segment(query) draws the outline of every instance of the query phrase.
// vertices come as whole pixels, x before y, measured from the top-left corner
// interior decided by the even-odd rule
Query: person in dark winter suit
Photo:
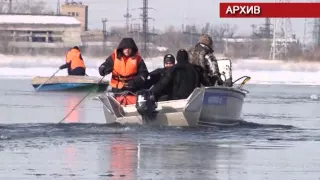
[[[216,57],[214,55],[213,45],[213,41],[211,37],[207,34],[202,34],[200,37],[199,43],[198,43],[192,48],[188,51],[190,58],[190,60],[189,58],[190,63],[195,64],[201,66],[204,70],[205,76],[208,76],[208,78],[211,82],[213,85],[217,82],[219,86],[223,83],[220,77],[220,73]]]
[[[166,54],[163,59],[163,68],[158,68],[151,72],[150,71],[149,78],[150,79],[147,79],[145,86],[146,89],[149,89],[154,85],[159,82],[161,78],[164,74],[166,70],[174,65],[175,65],[175,57],[171,54]]]
[[[189,95],[193,92],[196,87],[200,87],[202,85],[206,86],[210,86],[211,84],[207,78],[203,74],[203,68],[197,65],[191,64],[189,63],[188,52],[182,49],[177,52],[176,60],[177,58],[177,64],[169,68],[161,79],[150,91],[155,95],[156,99],[160,98],[165,90],[167,91],[168,95],[167,99],[161,99],[164,100],[175,100],[188,98]]]

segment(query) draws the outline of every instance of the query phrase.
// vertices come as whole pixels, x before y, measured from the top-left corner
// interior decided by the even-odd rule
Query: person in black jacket
[[[149,89],[154,85],[159,82],[161,78],[164,74],[166,70],[174,65],[175,65],[175,57],[171,54],[167,54],[164,56],[163,63],[163,68],[158,68],[151,72],[150,71],[149,78],[150,79],[147,79],[145,86],[146,89]]]
[[[169,68],[159,82],[150,90],[154,95],[156,99],[160,98],[165,90],[169,91],[168,92],[168,98],[165,100],[176,100],[188,98],[189,95],[193,92],[196,87],[200,87],[202,85],[207,86],[211,85],[210,81],[204,76],[203,71],[203,67],[189,63],[188,52],[182,49],[177,52],[176,60],[177,58],[177,64]]]

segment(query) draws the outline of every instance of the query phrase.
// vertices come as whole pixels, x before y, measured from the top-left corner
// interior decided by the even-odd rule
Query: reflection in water
[[[140,178],[163,179],[173,178],[192,179],[220,179],[221,177],[226,178],[229,176],[237,175],[241,171],[239,164],[242,160],[242,149],[234,147],[231,143],[226,146],[217,143],[204,145],[203,144],[199,145],[193,142],[182,144],[165,144],[161,143],[157,144],[148,144],[140,143],[126,137],[125,139],[112,139],[112,142],[107,147],[107,154],[112,155],[104,160],[110,162],[98,163],[101,165],[106,163],[110,165],[106,167],[100,167],[100,169],[105,169],[115,177],[125,177],[125,179],[136,179]]]
[[[135,143],[131,140],[126,138],[124,141],[118,142],[116,141],[111,143],[109,147],[111,151],[111,155],[109,165],[110,163],[110,171],[114,173],[114,175],[122,177],[125,177],[125,179],[131,180],[135,179],[135,170],[137,167],[138,158],[137,157],[137,144]]]
[[[230,146],[226,148],[219,145],[221,144],[216,144],[198,145],[194,143],[188,143],[184,144],[161,145],[149,146],[140,145],[140,160],[139,158],[140,175],[151,178],[155,175],[159,178],[167,178],[200,179],[219,179],[223,176],[228,176],[230,172],[234,171],[233,169],[237,164],[241,158],[240,149],[234,149]]]
[[[71,170],[77,168],[75,167],[77,159],[76,160],[77,150],[74,146],[69,146],[64,149],[64,154],[66,155],[65,159],[64,159],[66,163],[66,167],[65,168],[70,171]]]
[[[82,98],[73,94],[73,95],[68,96],[66,99],[66,105],[65,112],[65,116],[71,112],[73,108],[77,105]],[[65,119],[65,123],[76,123],[80,122],[80,117],[83,117],[81,113],[80,115],[81,112],[83,113],[84,111],[80,111],[80,106],[82,105],[80,105],[75,109],[74,109],[72,113]]]
[[[244,160],[243,151],[249,150],[242,146],[244,149],[236,147],[236,143],[224,142],[226,143],[208,142],[209,143],[190,141],[186,142],[180,139],[179,142],[172,142],[170,138],[154,139],[150,142],[148,138],[139,141],[137,137],[132,138],[122,134],[118,135],[113,134],[97,136],[93,139],[84,137],[75,138],[73,137],[66,141],[60,146],[61,141],[58,140],[46,148],[42,149],[39,154],[39,149],[32,147],[28,147],[23,150],[23,155],[8,150],[0,153],[0,159],[6,162],[11,162],[9,167],[4,163],[0,164],[0,179],[8,179],[9,176],[16,177],[15,179],[28,179],[41,175],[40,179],[45,179],[45,177],[51,177],[68,180],[79,179],[101,180],[114,179],[124,179],[128,180],[143,179],[251,179],[247,174],[252,168],[247,168],[251,164]],[[48,142],[48,138],[43,141],[34,141],[39,143]],[[251,162],[257,162],[256,159],[251,159]],[[53,159],[47,160],[48,156]],[[240,176],[245,178],[237,178]]]

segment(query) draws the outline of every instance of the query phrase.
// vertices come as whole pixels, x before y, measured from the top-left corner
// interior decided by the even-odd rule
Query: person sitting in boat
[[[211,85],[210,81],[204,76],[202,67],[197,65],[192,64],[189,62],[188,53],[186,50],[182,49],[177,52],[176,61],[177,59],[177,64],[169,68],[159,82],[152,87],[150,91],[152,92],[157,100],[161,97],[166,90],[168,90],[168,99],[161,98],[161,100],[173,100],[184,99],[188,97],[192,93],[196,87],[200,87],[202,85],[207,86]]]
[[[99,72],[102,77],[112,72],[112,76],[109,84],[112,88],[112,92],[115,94],[115,98],[123,105],[136,104],[136,97],[134,93],[143,88],[146,80],[148,76],[149,72],[145,63],[141,56],[140,56],[138,48],[136,44],[132,38],[123,38],[119,44],[118,48],[111,54],[99,68]],[[133,93],[127,93],[131,91]]]
[[[174,65],[175,65],[175,57],[171,54],[166,54],[163,59],[163,68],[158,68],[153,71],[149,73],[149,79],[146,80],[145,87],[147,89],[149,89],[159,81],[164,74],[166,70]]]
[[[192,48],[188,51],[188,52],[190,56],[190,60],[189,58],[190,63],[195,64],[201,66],[204,70],[205,75],[208,76],[208,77],[212,84],[216,84],[221,85],[223,84],[223,81],[221,80],[219,68],[216,57],[214,56],[213,51],[214,53],[213,46],[213,41],[211,37],[207,34],[202,34],[200,37],[199,43],[198,43]]]
[[[68,75],[83,76],[87,75],[86,74],[86,67],[83,60],[81,53],[81,52],[78,46],[75,46],[69,50],[68,51],[66,54],[66,64],[60,66],[60,69],[63,69],[68,68]]]

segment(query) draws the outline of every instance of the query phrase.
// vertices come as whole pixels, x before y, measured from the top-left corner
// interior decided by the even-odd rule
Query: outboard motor
[[[232,78],[228,78],[230,79],[226,79],[223,84],[224,84],[225,87],[232,87],[233,85]]]
[[[141,90],[143,91],[138,91],[137,94],[136,108],[138,113],[142,116],[143,121],[151,121],[154,117],[156,114],[155,115],[155,110],[157,107],[157,103],[156,103],[154,95],[148,90]]]

